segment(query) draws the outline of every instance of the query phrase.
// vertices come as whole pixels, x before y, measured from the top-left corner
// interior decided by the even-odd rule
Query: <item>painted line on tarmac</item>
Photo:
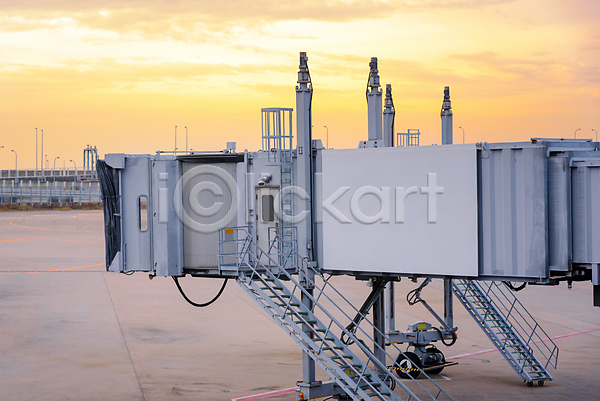
[[[456,356],[446,358],[446,360],[450,360],[468,357],[480,355],[489,353],[493,352],[497,352],[497,349],[489,349],[480,351],[473,353],[463,354]],[[600,331],[600,328],[593,329],[584,331],[575,332],[567,334],[551,337],[550,340],[555,340],[589,333],[596,332]],[[543,340],[537,340],[533,342],[535,343],[543,342]]]
[[[81,266],[50,270],[32,271],[9,271],[1,272],[0,275],[4,275],[25,274],[45,273],[60,272],[66,272],[78,269],[101,266],[105,265],[105,263],[100,263],[98,264]],[[96,272],[104,272],[102,271],[93,271]]]
[[[299,388],[295,387],[280,390],[272,391],[254,395],[246,396],[238,398],[231,399],[231,401],[255,401],[272,399],[278,397],[295,394],[295,391]]]
[[[46,238],[30,238],[32,239],[39,240],[58,241],[63,242],[67,242],[82,243],[87,244],[100,245],[104,246],[106,244],[102,243],[90,242],[85,241],[69,240],[62,239]]]
[[[68,232],[72,232],[75,230],[66,230],[56,229],[41,227],[34,227],[17,224],[13,224],[13,221],[10,221],[9,224],[16,227],[21,228],[25,228],[39,230],[55,231]]]
[[[102,243],[90,242],[86,241],[70,240],[51,238],[31,237],[33,238],[26,238],[8,239],[4,239],[0,241],[3,242],[23,242],[27,241],[31,239],[36,240],[42,240],[53,241],[66,242],[79,243],[88,244],[99,245],[103,246],[106,244]]]

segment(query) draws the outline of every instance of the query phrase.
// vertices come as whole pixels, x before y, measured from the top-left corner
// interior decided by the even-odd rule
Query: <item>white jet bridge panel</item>
[[[322,151],[322,180],[323,258],[321,267],[329,271],[378,272],[390,273],[465,276],[478,276],[477,150],[476,145],[441,146]]]
[[[501,144],[484,144],[481,153],[481,225],[482,257],[479,276],[495,277],[538,278],[548,277],[548,233],[547,166],[546,149],[543,144],[519,143],[503,143]]]

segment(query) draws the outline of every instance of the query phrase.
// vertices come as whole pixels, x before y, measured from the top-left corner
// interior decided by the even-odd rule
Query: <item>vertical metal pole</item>
[[[34,176],[37,176],[38,164],[38,138],[37,127],[35,128],[36,132],[36,168]]]
[[[453,321],[453,300],[452,283],[452,279],[448,278],[444,278],[444,320],[446,324],[449,328],[454,328]]]
[[[385,306],[384,295],[382,292],[377,298],[373,306],[373,319],[374,331],[373,335],[374,341],[374,355],[384,366],[386,365],[385,342],[385,338],[383,334],[385,331],[385,325],[384,312]],[[385,378],[386,372],[378,368],[379,375]]]
[[[303,377],[303,383],[313,383],[316,379],[316,375],[315,362],[310,358],[309,354],[303,351],[302,355]],[[312,300],[306,295],[302,293],[301,301],[305,305],[311,310],[313,310]],[[305,273],[306,278],[313,282],[314,278],[314,273],[311,271]],[[302,329],[306,331],[312,330],[312,327],[308,326],[307,324],[303,324]],[[313,289],[306,285],[305,287],[312,297]],[[310,337],[312,338],[314,334],[310,333]]]
[[[300,62],[296,90],[297,128],[297,149],[298,153],[297,164],[297,178],[298,186],[311,196],[312,192],[312,167],[311,163],[312,147],[312,127],[311,110],[312,88],[307,62],[309,57],[302,51],[299,58]],[[304,244],[300,243],[302,251],[302,256],[307,255],[309,260],[313,260],[312,246],[312,209],[310,200],[302,200],[297,203],[300,211],[308,211],[311,215],[303,222],[298,225],[298,236],[307,242]],[[303,352],[303,383],[315,383],[315,363],[306,352]],[[311,295],[313,290],[308,283],[314,283],[314,272],[308,268],[301,273],[305,276],[303,285]],[[303,292],[301,302],[312,310],[312,302]],[[305,325],[302,329],[311,329]]]
[[[386,285],[384,292],[385,302],[385,315],[386,325],[385,325],[387,332],[391,332],[395,331],[395,307],[394,300],[395,296],[394,291],[394,282],[390,280]]]
[[[41,130],[41,154],[40,156],[42,157],[41,164],[41,176],[44,177],[44,163],[43,159],[44,155],[43,148],[43,130]]]

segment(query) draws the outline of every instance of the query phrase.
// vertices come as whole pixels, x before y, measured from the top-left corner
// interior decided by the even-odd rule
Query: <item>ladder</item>
[[[453,292],[469,313],[518,375],[531,387],[536,380],[540,386],[547,380],[551,381],[552,377],[547,370],[549,365],[556,369],[558,356],[558,348],[508,287],[503,282],[487,281],[476,281],[464,279],[454,279],[453,284]]]
[[[412,378],[405,383],[395,376],[394,369],[403,369],[395,363],[390,367],[376,358],[366,342],[374,343],[372,337],[360,326],[350,332],[346,327],[358,310],[316,269],[308,262],[292,252],[274,257],[279,251],[275,243],[270,244],[270,250],[262,250],[256,244],[246,227],[235,227],[236,233],[233,238],[245,238],[237,256],[238,275],[237,282],[257,303],[335,382],[352,400],[360,400],[451,400],[453,399],[421,370],[424,379],[418,381]],[[291,273],[311,270],[315,275],[315,281],[310,281],[303,273],[297,279]],[[339,304],[339,298],[354,309],[348,313]],[[377,330],[370,320],[366,318],[362,321],[371,330]],[[310,300],[311,308],[300,301],[302,294]],[[395,344],[391,344],[388,348],[403,354]],[[387,358],[395,362],[397,355],[393,356],[385,352]],[[402,397],[392,390],[397,387],[402,390]],[[268,266],[262,263],[268,257]],[[364,356],[365,360],[361,360],[358,355]],[[342,341],[344,335],[347,341]]]

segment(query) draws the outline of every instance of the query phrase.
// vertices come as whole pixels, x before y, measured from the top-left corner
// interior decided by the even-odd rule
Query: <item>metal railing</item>
[[[503,282],[491,281],[480,281],[479,284],[485,294],[494,304],[497,310],[511,326],[511,327],[531,349],[534,354],[539,359],[545,360],[544,369],[551,365],[555,369],[557,366],[558,354],[559,350],[558,346],[552,341],[548,335],[514,294]]]
[[[0,186],[0,204],[36,205],[45,204],[62,204],[69,203],[74,204],[97,203],[101,202],[101,192],[98,183],[60,183],[63,185],[55,185],[52,183],[44,183],[47,184],[31,185]]]
[[[353,344],[364,356],[368,363],[372,363],[377,371],[385,375],[385,379],[392,387],[399,386],[408,394],[408,399],[419,399],[415,392],[407,387],[400,379],[392,374],[395,369],[401,369],[395,362],[398,356],[404,354],[396,344],[392,343],[386,347],[397,354],[393,356],[386,349],[375,342],[372,336],[376,334],[389,341],[385,333],[381,331],[363,314],[315,268],[311,266],[310,262],[299,255],[294,251],[290,251],[287,255],[278,252],[278,248],[274,243],[269,246],[269,250],[264,251],[256,245],[250,232],[247,227],[233,227],[222,230],[229,230],[230,239],[235,242],[235,249],[241,252],[235,256],[240,274],[244,277],[244,271],[249,272],[251,278],[259,280],[273,291],[277,290],[269,281],[269,272],[274,278],[290,283],[293,287],[285,297],[281,296],[279,300],[286,303],[286,310],[292,309],[291,300],[303,296],[311,300],[312,306],[310,312],[319,319],[318,324],[327,327],[327,333],[334,335],[339,339],[343,336],[349,339],[347,346]],[[437,400],[442,396],[452,401],[450,396],[429,377],[423,370],[416,366],[424,378],[418,381],[409,376],[419,393],[430,399]],[[351,310],[353,315],[360,314],[363,318],[362,322],[374,334],[370,334],[359,325],[352,331],[346,327],[354,320],[339,303],[340,301]],[[303,285],[286,268],[279,268],[278,259],[300,262],[293,270],[303,272],[302,277]],[[391,368],[375,357],[375,353],[367,347],[366,341],[374,344],[386,358],[393,362]],[[265,257],[269,260],[268,266],[261,262]],[[312,324],[299,315],[307,326]],[[344,319],[348,324],[341,323],[340,319]],[[223,233],[220,239],[227,240]],[[311,279],[308,275],[314,275],[315,280]],[[425,388],[423,384],[428,384],[429,390]],[[322,281],[317,284],[316,279]],[[325,303],[332,308],[325,307]],[[308,291],[305,287],[312,288]],[[328,288],[331,294],[327,293]]]

